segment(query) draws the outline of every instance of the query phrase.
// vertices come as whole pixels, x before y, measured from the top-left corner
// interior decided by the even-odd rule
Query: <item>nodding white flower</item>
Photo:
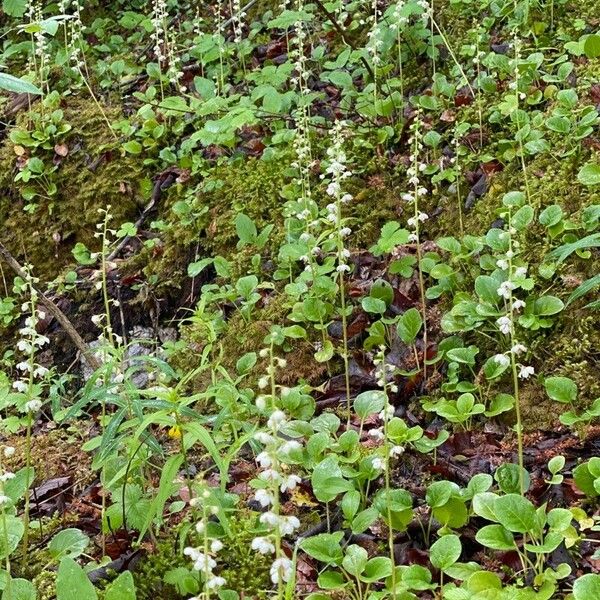
[[[212,576],[206,581],[206,585],[208,589],[216,589],[225,585],[226,584],[226,580],[222,577],[218,576]]]
[[[413,196],[409,193],[403,193],[401,197],[403,201],[410,202],[413,200]]]
[[[512,290],[516,288],[515,284],[510,281],[503,281],[497,290],[497,294],[505,299],[509,299],[511,295]]]
[[[13,382],[12,387],[18,391],[19,392],[23,393],[27,391],[29,386],[28,387],[28,383],[22,380],[17,380]]]
[[[522,266],[524,267],[519,267],[515,269],[515,271],[514,275],[518,278],[525,277],[527,273],[527,267],[526,267]]]
[[[264,395],[260,395],[256,397],[255,402],[256,405],[258,409],[262,411],[265,410],[266,406],[266,398]]]
[[[264,389],[268,386],[269,382],[269,379],[266,377],[261,377],[258,381],[257,386],[258,384],[259,389]]]
[[[392,457],[396,457],[401,455],[405,452],[405,448],[404,447],[399,445],[395,445],[390,449],[389,456]]]
[[[43,377],[49,373],[48,369],[40,365],[37,365],[34,371],[34,375],[37,377]]]
[[[527,379],[535,373],[535,371],[534,367],[530,366],[520,365],[520,369],[518,374],[519,378],[523,379]]]
[[[427,220],[429,217],[429,215],[423,212],[419,212],[417,217],[419,221],[423,222]]]
[[[517,343],[511,348],[511,353],[518,355],[527,351],[527,348],[523,344]]]
[[[273,482],[277,482],[277,483],[281,482],[282,478],[281,474],[277,471],[269,468],[262,471],[258,474],[258,478],[264,481]]]
[[[496,354],[493,358],[495,362],[499,365],[503,367],[507,367],[510,363],[510,358],[504,354]]]
[[[11,446],[5,446],[3,450],[3,453],[6,458],[8,458],[12,457],[15,453],[15,448]]]
[[[287,362],[286,359],[280,358],[276,358],[277,366],[280,368],[284,368],[287,366]]]
[[[29,401],[24,405],[25,412],[36,412],[40,409],[42,405],[42,401],[38,399],[33,399]]]
[[[306,233],[302,233],[299,238],[301,242],[305,243],[309,241],[311,237],[310,234]]]
[[[510,250],[509,249],[506,253],[507,258],[512,259],[514,256],[514,251]],[[504,233],[506,233],[505,231]]]
[[[497,319],[496,323],[503,334],[509,335],[512,329],[512,322],[509,316],[504,316]]]
[[[256,462],[260,464],[261,468],[266,469],[273,465],[273,461],[271,456],[268,452],[264,451],[263,451],[256,456]]]
[[[266,432],[262,431],[263,432],[259,432],[255,433],[254,438],[259,442],[265,445],[273,443],[276,440],[273,436]]]
[[[267,424],[268,427],[274,430],[278,430],[286,421],[286,416],[284,412],[280,410],[275,410],[268,419]]]
[[[296,475],[292,474],[284,478],[280,486],[280,491],[283,493],[289,490],[294,490],[301,481],[301,478]]]
[[[211,557],[202,552],[196,548],[190,547],[186,547],[184,550],[184,555],[189,556],[194,563],[193,568],[195,570],[204,572],[208,570],[209,571],[216,567],[216,561]]]
[[[288,454],[291,452],[301,450],[302,444],[295,440],[288,440],[281,445],[279,449],[282,454]]]
[[[25,372],[25,371],[30,372],[31,370],[31,365],[30,363],[26,361],[22,361],[17,364],[16,367],[19,370]]]
[[[512,306],[514,310],[520,310],[520,309],[525,307],[526,305],[527,304],[523,301],[519,299],[518,299],[513,302]]]
[[[15,478],[15,474],[11,472],[6,472],[0,475],[0,482],[4,482],[3,483],[7,481]]]
[[[509,262],[505,259],[500,259],[496,261],[496,266],[502,270],[507,270],[509,267]]]
[[[341,273],[350,271],[350,266],[346,264],[339,264],[336,269],[337,272]]]
[[[384,434],[381,428],[375,428],[368,431],[368,436],[374,438],[374,439],[379,441],[384,439]]]
[[[199,521],[195,526],[196,531],[199,535],[203,534],[206,528],[206,526],[204,521]],[[192,499],[197,501],[199,499]],[[195,505],[194,506],[198,503],[197,502],[193,504]],[[189,504],[192,504],[191,500]]]
[[[223,549],[223,544],[220,540],[216,539],[214,539],[211,543],[211,552],[216,553]]]
[[[266,537],[257,537],[252,540],[251,545],[251,549],[257,551],[261,554],[270,554],[275,553],[275,547],[273,543]]]
[[[273,562],[270,569],[270,573],[271,579],[274,584],[278,584],[282,582],[287,582],[291,579],[292,573],[292,561],[285,557],[280,557]]]
[[[272,495],[267,490],[263,489],[258,489],[254,495],[254,499],[264,508],[268,507],[269,505],[273,504],[274,499]]]
[[[330,213],[332,214],[336,214],[337,212],[337,206],[335,203],[331,203],[326,206],[326,210]]]
[[[408,240],[409,242],[414,243],[418,242],[419,238],[415,233],[411,233],[410,235],[409,233]]]
[[[31,353],[32,349],[32,345],[26,340],[20,339],[17,343],[17,349],[22,352],[26,354],[27,354]]]
[[[341,227],[340,233],[341,237],[346,237],[352,233],[352,232],[351,228],[347,227],[343,227],[342,229]]]
[[[291,535],[294,531],[300,527],[300,522],[297,517],[293,516],[287,516],[285,517],[280,517],[279,528],[280,532],[282,536]]]
[[[94,325],[99,326],[100,326],[104,317],[104,315],[92,315],[91,320]]]
[[[335,182],[330,182],[326,190],[326,193],[330,196],[337,196],[340,192],[341,191],[341,187],[339,183]]]
[[[372,460],[372,467],[375,469],[380,470],[384,470],[385,468],[385,461],[381,458],[377,457]]]
[[[267,511],[260,515],[259,520],[262,524],[267,525],[272,528],[274,528],[278,526],[280,522],[280,517],[271,511]]]
[[[407,220],[407,222],[408,226],[413,227],[415,227],[417,220],[413,217],[412,217]]]
[[[353,196],[351,194],[347,193],[346,193],[340,199],[342,203],[347,203],[353,200]]]
[[[389,404],[378,414],[379,419],[383,420],[387,420],[391,419],[394,415],[395,410],[393,406]]]
[[[11,498],[7,496],[2,494],[1,496],[0,494],[0,505],[2,505],[7,504],[11,502]]]

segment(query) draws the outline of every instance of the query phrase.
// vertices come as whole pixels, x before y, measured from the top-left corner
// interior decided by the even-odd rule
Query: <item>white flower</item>
[[[42,405],[42,401],[38,399],[32,399],[25,404],[24,408],[26,412],[32,412],[32,413],[36,412],[40,409]]]
[[[509,316],[504,316],[497,319],[496,323],[502,333],[506,335],[510,334],[512,327],[512,322]]]
[[[527,273],[527,267],[518,267],[515,271],[514,275],[518,278],[525,277]]]
[[[31,367],[30,363],[26,361],[22,361],[17,364],[16,367],[19,370],[25,372],[25,371],[29,372],[31,371]]]
[[[286,417],[284,412],[280,410],[275,410],[268,419],[267,424],[268,427],[274,430],[278,430],[282,424],[286,423]]]
[[[511,349],[511,353],[518,355],[522,353],[527,351],[527,348],[523,345],[519,343],[516,343]]]
[[[200,522],[196,523],[195,528],[196,532],[201,535],[203,534],[206,528],[204,521],[198,521]],[[196,499],[192,499],[197,501],[198,499],[194,498]],[[192,504],[192,501],[190,501],[190,504]],[[196,504],[198,503],[194,503],[194,507]]]
[[[0,475],[0,482],[5,482],[7,481],[15,478],[15,474],[11,472],[6,472]]]
[[[336,271],[341,273],[344,272],[349,272],[350,270],[350,266],[346,264],[339,264],[336,269]]]
[[[377,470],[384,470],[385,466],[385,461],[381,458],[377,457],[372,460],[372,467]]]
[[[405,452],[405,448],[402,446],[397,445],[391,447],[389,454],[390,457],[396,457],[401,455]]]
[[[15,453],[15,448],[11,446],[7,446],[5,447],[4,448],[3,453],[6,458],[8,458],[12,457]]]
[[[12,387],[15,389],[19,392],[23,393],[27,391],[28,389],[28,383],[22,380],[17,380],[13,382]]]
[[[218,576],[212,576],[214,577],[210,577],[206,582],[206,585],[208,589],[216,589],[225,585],[226,584],[226,580],[222,577]]]
[[[516,286],[510,281],[506,281],[501,283],[499,288],[497,290],[498,295],[506,299],[510,298],[512,290],[514,290]]]
[[[48,374],[49,370],[46,368],[40,365],[38,365],[35,369],[33,374],[37,377],[43,377]]]
[[[421,212],[419,212],[418,217],[417,217],[419,221],[423,222],[427,220],[429,218],[428,214]]]
[[[274,499],[272,495],[268,491],[264,489],[258,489],[256,492],[254,497],[257,502],[259,502],[262,507],[265,508],[272,504]]]
[[[514,310],[518,310],[525,307],[526,305],[527,304],[523,301],[519,299],[518,299],[513,302],[513,306],[512,304]]]
[[[413,227],[416,225],[417,221],[414,217],[412,217],[407,220],[407,222],[408,226]]]
[[[368,435],[378,441],[383,440],[385,436],[381,428],[375,428],[368,431]]]
[[[279,483],[282,479],[280,473],[273,469],[266,469],[258,474],[259,479],[270,482],[275,482]]]
[[[300,527],[300,522],[297,517],[293,516],[286,517],[281,517],[279,525],[280,532],[282,536],[291,535],[294,531]]]
[[[509,266],[509,264],[507,260],[505,259],[499,259],[498,261],[497,259],[496,265],[499,269],[503,270],[507,270]]]
[[[341,227],[340,233],[341,237],[346,237],[352,233],[352,230],[348,227],[343,227],[342,229]]]
[[[282,582],[287,582],[290,580],[292,573],[292,562],[288,558],[284,557],[280,557],[273,562],[270,569],[270,573],[271,579],[274,584],[278,584]]]
[[[5,495],[0,495],[0,505],[2,505],[7,504],[11,502],[11,498]]]
[[[258,381],[258,385],[259,389],[265,389],[268,385],[269,381],[267,377],[261,377]]]
[[[291,452],[301,450],[302,446],[298,441],[294,440],[290,440],[285,442],[281,445],[279,449],[281,453],[285,454],[289,454]]]
[[[298,476],[293,474],[284,478],[280,486],[280,491],[283,493],[289,490],[294,490],[301,481],[301,478]]]
[[[252,540],[251,546],[252,550],[258,551],[261,554],[271,554],[275,552],[275,547],[269,539],[265,537],[257,537]]]
[[[495,362],[499,365],[503,367],[507,367],[510,363],[510,358],[504,354],[496,354],[493,358]]]
[[[30,353],[32,349],[32,347],[30,343],[26,340],[19,340],[17,343],[17,349],[22,352],[26,354]]]
[[[269,468],[272,464],[272,459],[271,455],[267,452],[263,451],[256,456],[256,462],[260,464],[261,468],[265,469]]]
[[[532,375],[535,373],[535,369],[531,366],[520,365],[520,370],[518,374],[519,378],[523,379],[527,379]]]
[[[378,414],[379,419],[383,420],[387,420],[391,419],[394,415],[395,410],[393,406],[389,404]]]
[[[264,411],[266,407],[266,398],[264,395],[260,395],[256,397],[255,402],[256,406],[259,410]]]
[[[272,528],[274,528],[278,526],[280,522],[280,518],[274,513],[270,511],[266,511],[260,515],[259,520],[262,524],[267,525]]]
[[[254,436],[255,439],[259,442],[265,445],[273,443],[276,440],[273,436],[266,432],[257,432]]]
[[[211,544],[211,552],[216,553],[223,549],[223,544],[220,540],[216,539],[214,539]]]
[[[103,319],[103,315],[92,315],[91,320],[94,325],[99,326],[101,325]]]

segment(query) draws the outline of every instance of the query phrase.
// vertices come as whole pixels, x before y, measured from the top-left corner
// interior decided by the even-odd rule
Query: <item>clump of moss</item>
[[[66,264],[74,262],[71,250],[78,241],[94,248],[99,244],[94,236],[99,218],[98,209],[110,205],[116,223],[135,220],[139,210],[140,182],[144,177],[141,161],[115,155],[113,136],[93,100],[69,96],[64,102],[64,119],[73,127],[62,142],[68,149],[68,155],[61,159],[57,170],[53,176],[58,189],[53,199],[40,199],[34,212],[30,215],[23,210],[24,203],[14,179],[17,169],[13,143],[7,137],[0,148],[0,185],[4,192],[0,202],[1,239],[16,256],[25,258],[34,265],[36,274],[44,280],[53,279]],[[108,107],[106,111],[109,119],[117,118],[119,110]],[[56,158],[51,151],[42,151],[47,153],[43,160],[50,163]],[[27,115],[23,114],[17,123],[27,128]]]
[[[257,553],[251,549],[252,539],[256,536],[257,514],[247,510],[242,510],[236,513],[236,518],[229,521],[230,535],[222,539],[224,547],[218,552],[216,573],[227,580],[226,588],[237,591],[244,597],[260,599],[267,598],[271,584],[269,574],[271,559]],[[190,561],[182,554],[178,538],[180,530],[178,527],[169,538],[161,541],[156,545],[154,552],[145,556],[139,564],[134,575],[138,600],[152,600],[156,598],[163,600],[177,600],[181,597],[174,585],[164,582],[165,574],[177,568],[190,568]]]

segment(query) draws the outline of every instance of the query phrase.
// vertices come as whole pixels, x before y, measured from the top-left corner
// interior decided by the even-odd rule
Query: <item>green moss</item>
[[[54,198],[39,200],[37,209],[31,215],[23,211],[24,203],[13,177],[18,173],[13,143],[6,138],[0,148],[0,186],[3,191],[0,201],[0,220],[3,224],[0,238],[16,256],[33,264],[35,274],[44,280],[51,280],[68,264],[73,262],[71,250],[78,241],[92,248],[99,246],[94,236],[99,218],[98,209],[110,206],[116,223],[134,220],[139,212],[139,182],[144,177],[141,161],[119,156],[114,148],[114,139],[96,105],[91,99],[68,97],[64,102],[64,119],[73,126],[63,141],[70,153],[62,160],[54,176],[58,191]],[[53,151],[36,150],[36,155],[48,162],[53,161]],[[116,109],[106,108],[109,119],[114,119],[119,114]],[[26,114],[19,117],[19,125],[27,127]]]

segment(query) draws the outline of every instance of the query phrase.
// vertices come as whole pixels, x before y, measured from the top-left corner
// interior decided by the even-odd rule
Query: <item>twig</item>
[[[40,301],[61,325],[67,334],[81,353],[91,368],[96,369],[100,368],[101,364],[89,347],[81,337],[70,321],[57,305],[51,300],[36,286],[32,283],[32,288],[37,292]],[[25,280],[27,279],[27,275],[21,266],[4,245],[0,241],[0,255],[16,274]]]

